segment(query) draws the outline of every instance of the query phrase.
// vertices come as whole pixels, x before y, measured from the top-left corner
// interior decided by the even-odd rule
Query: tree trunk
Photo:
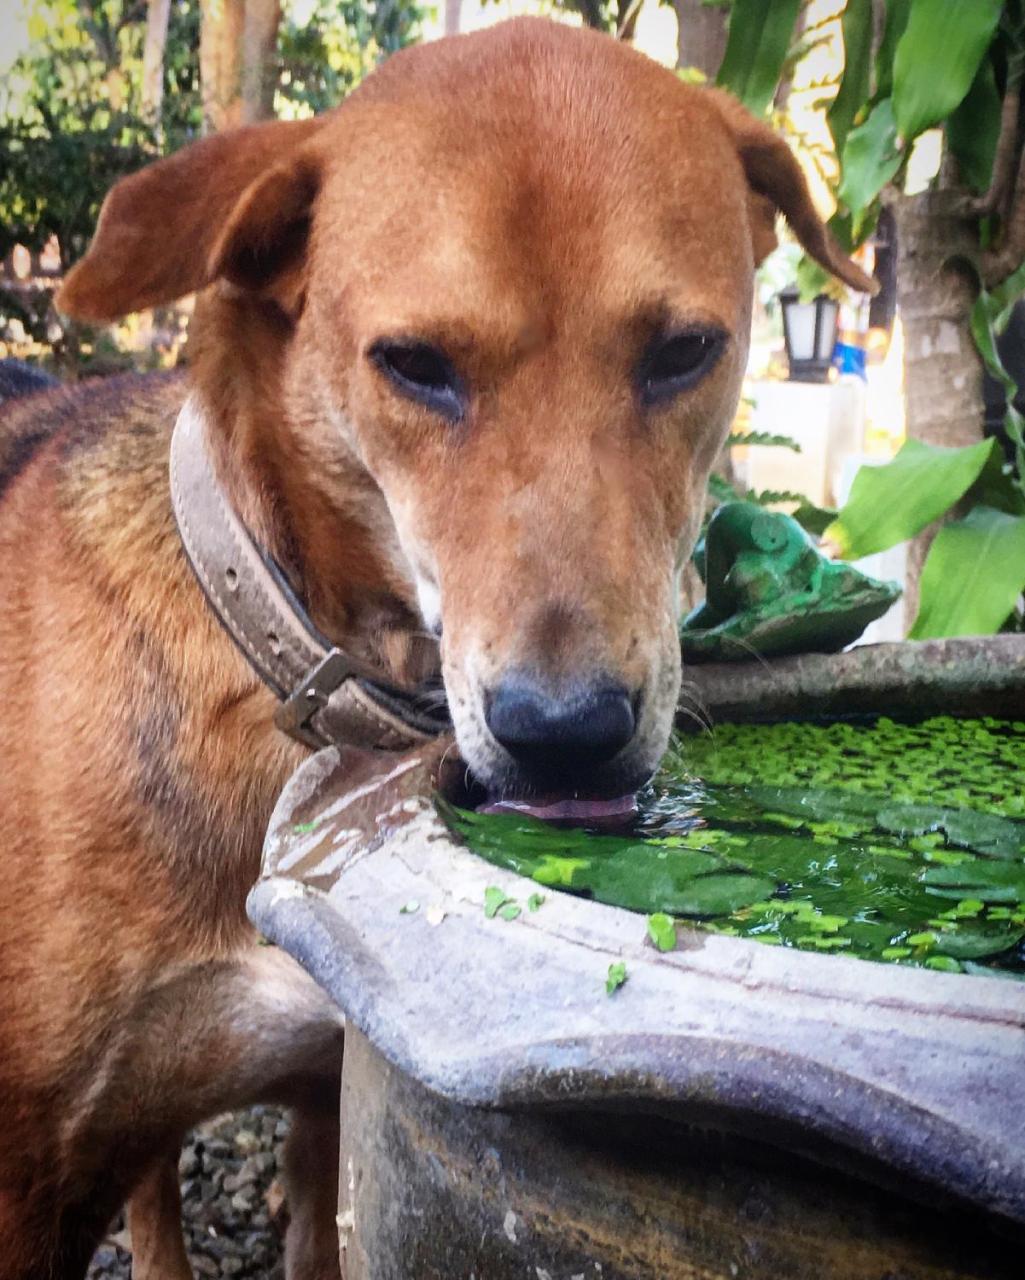
[[[165,51],[170,9],[170,0],[148,0],[141,89],[141,105],[143,119],[155,129],[159,138],[161,131]]]
[[[905,339],[905,404],[908,435],[928,443],[951,447],[973,444],[982,438],[984,411],[982,388],[982,362],[968,329],[969,315],[978,291],[971,273],[956,264],[977,254],[978,242],[973,223],[963,217],[963,192],[945,186],[913,196],[898,198],[893,205],[897,228],[898,269],[897,274],[898,305]],[[918,580],[928,548],[936,528],[925,531],[910,545],[906,616],[911,623],[918,609]]]
[[[244,0],[201,0],[200,67],[204,133],[218,131],[240,124],[242,119],[242,40],[244,24]]]
[[[274,98],[278,77],[278,68],[276,56],[278,30],[281,19],[281,0],[245,0],[245,12],[242,43],[243,68],[242,73],[242,122],[248,124],[273,117]]]
[[[461,27],[462,0],[445,0],[444,21],[444,32],[445,36],[459,34]]]
[[[726,48],[728,23],[726,9],[705,7],[699,0],[672,0],[678,23],[677,50],[677,66],[697,68],[713,82],[717,74]]]

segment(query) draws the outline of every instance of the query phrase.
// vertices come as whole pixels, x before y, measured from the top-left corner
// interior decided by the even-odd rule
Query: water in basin
[[[686,919],[702,928],[772,944],[947,971],[1025,979],[1025,722],[941,717],[909,725],[882,718],[870,723],[723,725],[706,734],[680,736],[644,795],[635,825],[615,834],[560,828],[524,816],[446,809],[451,824],[474,851],[494,864],[530,877],[547,890],[567,891],[656,917],[652,936],[672,931],[666,916]]]

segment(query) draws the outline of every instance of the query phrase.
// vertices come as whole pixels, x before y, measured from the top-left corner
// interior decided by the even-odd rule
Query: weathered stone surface
[[[685,668],[680,723],[685,730],[701,723],[878,714],[919,718],[939,714],[1025,717],[1025,635],[1004,635],[859,646],[837,655],[811,654],[742,663],[706,664]]]
[[[648,944],[642,916],[557,893],[513,921],[484,918],[484,891],[493,884],[522,904],[537,886],[479,860],[454,842],[429,799],[443,745],[374,764],[324,750],[301,769],[280,800],[267,835],[265,878],[250,895],[250,914],[265,933],[297,958],[341,1005],[366,1052],[347,1050],[342,1079],[348,1107],[342,1182],[363,1197],[341,1207],[340,1228],[354,1260],[347,1280],[598,1275],[582,1266],[588,1257],[602,1261],[602,1277],[714,1280],[723,1277],[856,1280],[883,1274],[916,1280],[1018,1276],[997,1234],[1025,1227],[1025,1113],[1008,1103],[1025,1091],[1025,987],[1002,980],[897,969],[682,930],[679,951],[661,954]],[[751,1229],[752,1254],[730,1252],[742,1205],[781,1222],[772,1245]],[[709,1166],[693,1128],[719,1133],[732,1154],[725,1167]],[[782,1271],[786,1233],[811,1233],[803,1263]],[[604,991],[610,962],[625,962],[628,980],[611,998]],[[817,1175],[799,1171],[796,1192],[788,1181],[791,1162],[810,1158],[822,1165]],[[820,1219],[794,1209],[815,1188]],[[880,1244],[870,1257],[854,1246],[861,1230]],[[836,1268],[815,1270],[817,1252],[833,1249]],[[702,1218],[700,1204],[721,1206],[721,1217]],[[642,1241],[626,1256],[621,1231]],[[890,1187],[889,1210],[871,1187]],[[679,1157],[657,1137],[673,1132]],[[680,1185],[692,1186],[693,1201],[676,1199]]]

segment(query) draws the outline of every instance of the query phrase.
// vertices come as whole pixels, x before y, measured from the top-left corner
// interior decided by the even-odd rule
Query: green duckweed
[[[641,800],[640,818],[630,831],[612,834],[557,827],[518,815],[447,811],[452,825],[474,851],[498,866],[526,875],[547,889],[574,893],[644,914],[652,942],[661,948],[675,946],[675,921],[761,942],[933,970],[1025,978],[1025,723],[940,717],[909,726],[883,718],[871,723],[722,725],[707,735],[679,737]],[[497,915],[508,902],[503,897],[487,906]]]

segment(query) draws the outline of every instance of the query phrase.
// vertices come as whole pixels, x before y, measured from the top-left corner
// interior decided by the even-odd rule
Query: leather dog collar
[[[383,683],[366,665],[330,643],[315,627],[270,555],[258,545],[230,503],[215,474],[206,443],[203,414],[194,396],[188,397],[178,417],[172,436],[170,455],[170,487],[175,518],[186,555],[211,608],[258,675],[281,700],[274,719],[280,729],[312,748],[335,744],[394,750],[406,749],[430,739],[448,727],[448,718],[419,708],[414,694]]]

